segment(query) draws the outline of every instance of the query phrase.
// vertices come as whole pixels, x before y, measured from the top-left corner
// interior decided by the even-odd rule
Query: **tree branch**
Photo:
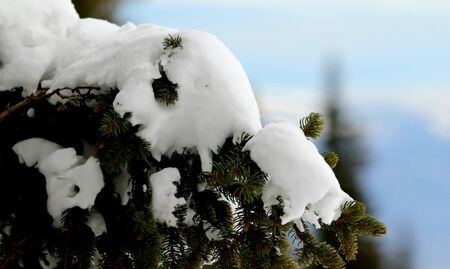
[[[29,97],[23,100],[11,107],[8,105],[5,110],[1,113],[0,114],[0,122],[4,121],[6,118],[16,111],[22,108],[28,107],[29,106],[33,103],[45,97],[46,97],[46,93],[48,89],[39,89],[35,92]]]
[[[26,108],[39,101],[50,97],[55,94],[56,94],[63,99],[67,99],[71,96],[64,95],[60,92],[64,90],[69,90],[79,95],[88,99],[95,99],[96,95],[92,93],[92,90],[99,90],[99,87],[81,87],[71,88],[65,87],[56,89],[48,93],[49,88],[43,88],[39,85],[37,90],[28,97],[16,104],[12,106],[8,105],[4,111],[0,113],[0,123],[2,122],[15,112],[20,109]],[[80,93],[83,89],[88,91],[85,93]]]

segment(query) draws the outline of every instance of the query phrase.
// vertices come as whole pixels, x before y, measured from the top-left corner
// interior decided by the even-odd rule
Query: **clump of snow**
[[[44,159],[49,155],[55,151],[62,148],[62,147],[57,144],[47,140],[40,138],[31,138],[26,140],[21,141],[15,144],[12,149],[18,155],[20,163],[25,163],[29,167],[33,166]]]
[[[29,95],[37,86],[40,81],[51,75],[49,72],[60,46],[65,40],[67,32],[67,28],[77,22],[79,18],[71,2],[66,0],[41,0],[37,1],[21,0],[0,0],[0,64],[0,91],[9,90],[15,87],[25,87],[24,95]]]
[[[35,116],[35,109],[33,108],[31,108],[27,110],[27,113],[26,113],[29,118],[34,118]]]
[[[99,236],[107,231],[106,224],[102,214],[96,210],[94,208],[90,213],[87,224],[91,229],[97,238],[97,236]]]
[[[269,124],[255,134],[251,140],[246,144],[245,149],[250,151],[250,156],[264,172],[270,176],[262,196],[266,210],[270,209],[271,205],[279,204],[276,197],[280,196],[283,200],[285,213],[282,217],[282,223],[301,218],[318,226],[320,220],[324,223],[329,224],[340,216],[341,206],[351,199],[341,188],[332,170],[319,153],[313,143],[306,138],[300,128],[288,122],[279,122]]]
[[[27,166],[34,166],[37,162],[37,167],[46,179],[46,188],[48,197],[47,204],[47,210],[54,220],[53,225],[56,227],[62,227],[61,219],[62,213],[66,210],[77,206],[83,209],[90,209],[94,204],[96,196],[104,186],[103,175],[98,161],[94,157],[90,157],[86,160],[84,157],[77,155],[73,148],[63,148],[52,142],[39,138],[31,138],[20,142],[13,146],[14,150],[19,157],[19,160],[23,160]]]
[[[162,170],[151,175],[149,180],[152,188],[152,211],[155,217],[158,221],[163,222],[170,226],[177,226],[177,221],[173,213],[176,206],[187,204],[184,198],[179,198],[175,197],[177,190],[176,185],[173,184],[180,181],[181,177],[177,168],[166,168]]]
[[[92,85],[105,88],[118,87],[120,91],[114,102],[115,109],[122,115],[128,112],[132,113],[131,123],[143,126],[138,134],[152,144],[151,152],[156,159],[165,154],[169,155],[177,150],[181,151],[185,148],[195,148],[201,156],[203,170],[207,171],[211,170],[211,154],[232,134],[236,140],[244,131],[253,133],[260,128],[259,113],[249,82],[242,67],[229,50],[218,40],[209,34],[193,31],[178,31],[152,25],[144,25],[136,26],[130,23],[120,28],[107,22],[92,20],[81,20],[71,31],[66,42],[57,58],[57,70],[53,79],[46,82],[52,89],[64,87],[75,87],[79,85]],[[174,106],[166,106],[155,99],[152,87],[152,81],[161,77],[161,70],[165,71],[169,79],[178,85],[177,90],[179,99]],[[163,41],[169,34],[182,37],[184,47],[168,50],[163,49]],[[58,101],[58,96],[54,96],[53,102]]]
[[[185,220],[184,218],[184,223],[189,226],[194,226],[195,224],[194,218],[196,214],[196,212],[192,209],[189,207],[188,206],[186,213]]]
[[[58,265],[61,260],[59,257],[56,257],[48,253],[48,251],[45,251],[45,258],[48,264],[46,264],[43,260],[39,260],[39,262],[40,266],[44,269],[52,269],[57,268]]]
[[[122,115],[128,112],[132,113],[131,123],[141,125],[138,135],[150,142],[152,146],[151,151],[155,159],[189,147],[197,150],[201,158],[203,171],[211,171],[212,153],[225,142],[226,137],[233,136],[236,141],[243,132],[253,133],[261,128],[259,111],[247,77],[241,65],[229,50],[215,37],[207,33],[195,31],[181,31],[153,25],[135,25],[129,22],[121,27],[103,20],[78,18],[69,0],[45,0],[38,3],[22,0],[12,1],[0,0],[5,8],[0,11],[0,60],[3,64],[0,70],[0,91],[22,86],[27,89],[26,94],[37,88],[39,82],[53,90],[57,88],[84,86],[100,87],[102,91],[117,87],[120,91],[114,102],[114,109]],[[162,76],[164,70],[169,80],[178,85],[177,91],[179,99],[175,105],[168,106],[157,101],[154,96],[152,82]],[[169,35],[182,37],[182,46],[174,49],[164,49],[163,42]],[[50,101],[55,103],[62,100],[57,95],[53,95]],[[64,95],[71,94],[66,89]]]
[[[205,234],[209,241],[218,241],[222,239],[221,235],[220,234],[220,230],[214,227],[208,222],[204,221],[203,224],[203,226],[205,230]]]

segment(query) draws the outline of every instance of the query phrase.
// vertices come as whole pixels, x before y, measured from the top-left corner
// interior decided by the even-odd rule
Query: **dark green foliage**
[[[107,109],[109,110],[105,111],[101,120],[100,123],[99,133],[106,137],[115,137],[119,136],[124,135],[132,128],[131,124],[127,120],[132,115],[128,115],[123,118],[116,112],[112,109]]]
[[[339,160],[339,156],[335,153],[333,152],[326,152],[322,153],[322,155],[324,158],[324,159],[333,170],[336,166]]]
[[[95,235],[87,224],[89,213],[87,210],[83,210],[77,207],[65,211],[62,217],[63,226],[62,233],[62,245],[60,246],[62,262],[64,268],[90,268],[96,253]]]
[[[155,99],[162,103],[165,103],[167,106],[175,104],[178,100],[178,93],[176,90],[178,87],[178,85],[174,83],[169,80],[166,74],[163,70],[160,71],[161,75],[161,78],[155,79],[152,84],[152,86],[154,93]]]
[[[337,240],[339,243],[339,252],[344,256],[347,261],[355,260],[358,249],[358,236],[381,236],[386,234],[387,230],[384,224],[383,224],[371,216],[366,214],[366,209],[363,203],[355,201],[345,203],[342,209],[341,217],[330,225],[329,226],[325,225],[323,229],[330,231],[336,235]]]
[[[166,73],[160,64],[160,71],[161,77],[153,81],[152,86],[154,94],[156,100],[167,105],[174,105],[178,100],[178,94],[177,89],[179,85],[169,80]],[[169,34],[169,36],[165,38],[163,42],[163,46],[165,50],[179,48],[183,48],[182,44],[182,40],[180,36],[173,36]],[[170,54],[168,56],[170,57],[174,54]]]
[[[339,253],[348,260],[354,259],[357,251],[357,235],[379,236],[386,232],[384,225],[366,213],[364,205],[358,202],[349,203],[344,206],[341,218],[323,228],[336,234],[341,246],[337,248],[318,240],[307,230],[301,233],[293,223],[282,224],[284,202],[281,198],[266,212],[261,196],[269,177],[251,160],[249,152],[243,149],[252,136],[245,134],[235,144],[230,137],[213,157],[213,170],[207,174],[202,172],[199,154],[190,148],[155,161],[150,153],[151,145],[136,135],[140,126],[133,126],[129,121],[130,115],[121,116],[113,110],[112,105],[117,89],[95,97],[95,105],[88,106],[86,100],[78,100],[89,96],[78,96],[64,105],[54,106],[41,101],[33,105],[37,115],[33,118],[26,117],[26,111],[20,111],[7,120],[0,122],[0,193],[0,269],[18,268],[20,263],[27,268],[39,268],[39,262],[48,263],[46,254],[59,258],[58,268],[91,268],[95,262],[98,268],[227,268],[257,269],[282,268],[297,268],[306,264],[318,264],[326,268],[343,268],[345,264]],[[95,208],[105,219],[107,232],[96,238],[87,223],[91,211],[72,208],[64,212],[62,229],[52,228],[52,218],[47,214],[46,201],[45,178],[34,168],[29,168],[18,163],[17,157],[11,150],[12,144],[30,137],[41,137],[58,143],[65,147],[74,147],[78,154],[91,154],[99,160],[104,177],[105,186],[96,198]],[[155,219],[152,212],[152,187],[149,181],[149,175],[168,167],[176,167],[182,176],[177,185],[176,197],[185,199],[186,204],[176,208],[173,213],[177,220],[177,226],[170,226]],[[115,192],[114,179],[125,170],[129,175],[128,182],[131,186],[131,199],[124,206]],[[296,256],[289,255],[290,244],[286,235],[292,227],[295,232],[295,238],[302,244]],[[5,107],[4,100],[19,101],[23,99],[18,92],[0,92],[0,107]],[[303,121],[305,129],[310,130],[315,117]],[[92,152],[86,152],[85,143],[94,145]]]
[[[305,227],[305,231],[301,232],[299,228],[294,224],[294,230],[297,237],[303,244],[302,248],[298,250],[299,260],[299,264],[303,266],[313,264],[320,265],[324,268],[339,269],[345,268],[345,263],[334,248],[330,245],[324,242],[318,241],[311,233],[308,228]]]
[[[306,137],[309,137],[313,139],[317,139],[321,134],[323,132],[324,126],[324,118],[322,114],[318,113],[311,113],[306,117],[302,118],[300,121],[300,127],[303,131]]]
[[[103,115],[100,120],[100,127],[98,128],[100,139],[96,146],[96,154],[99,159],[104,171],[110,174],[119,174],[125,166],[133,159],[147,163],[150,163],[151,159],[150,149],[151,145],[146,141],[135,135],[137,128],[132,126],[127,119],[132,115],[127,115],[123,118],[111,108],[104,108]]]
[[[356,201],[345,203],[342,209],[342,215],[339,222],[336,224],[343,225],[347,225],[349,229],[354,230],[358,235],[373,236],[381,236],[387,233],[387,229],[384,224],[377,220],[373,217],[366,214],[365,206],[363,203]]]
[[[169,34],[169,36],[164,39],[163,44],[164,49],[174,49],[180,47],[178,48],[183,48],[182,42],[182,38],[181,37],[177,35],[178,36],[173,36]]]
[[[248,151],[243,151],[243,147],[251,137],[247,134],[243,134],[239,142],[235,146],[229,139],[219,151],[219,154],[215,156],[213,164],[213,171],[206,176],[208,185],[217,190],[230,200],[236,202],[241,201],[246,203],[250,203],[261,196],[267,177],[251,159]]]

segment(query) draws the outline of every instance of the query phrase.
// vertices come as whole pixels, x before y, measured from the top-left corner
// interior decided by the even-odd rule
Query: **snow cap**
[[[281,196],[283,200],[285,213],[282,217],[283,224],[299,218],[319,226],[319,219],[324,223],[328,224],[340,216],[341,206],[347,201],[353,200],[346,193],[342,191],[332,170],[322,157],[313,143],[307,139],[300,128],[287,121],[282,121],[269,124],[255,134],[247,143],[244,149],[250,151],[250,156],[264,172],[269,175],[269,180],[264,190],[262,197],[266,210],[269,210],[272,205],[278,204],[277,197]]]
[[[38,87],[38,83],[51,90],[87,86],[100,88],[101,93],[117,87],[120,91],[114,101],[114,109],[120,114],[131,113],[131,124],[142,126],[137,135],[151,143],[151,153],[157,160],[163,155],[170,156],[173,152],[191,148],[200,154],[203,171],[210,171],[212,167],[212,156],[228,137],[238,140],[243,132],[252,134],[261,128],[259,110],[248,79],[242,66],[226,46],[215,37],[207,33],[196,31],[181,31],[149,24],[137,26],[131,23],[120,26],[98,19],[79,19],[70,0],[42,0],[37,2],[28,0],[0,0],[3,8],[0,13],[0,90],[9,90],[15,87],[24,87],[26,95],[30,95]],[[173,84],[177,85],[178,101],[173,105],[167,105],[156,100],[151,83],[162,76],[164,72]],[[170,36],[182,38],[181,46],[174,48],[164,47],[163,41]],[[54,94],[49,100],[53,103],[68,101]],[[65,90],[63,95],[68,95],[71,91]]]
[[[24,94],[29,96],[37,87],[39,82],[51,72],[53,62],[60,45],[65,41],[68,28],[78,21],[79,17],[74,8],[73,4],[68,0],[41,0],[37,1],[23,0],[0,0],[0,41],[0,91],[9,90],[16,87],[23,87],[25,90]]]

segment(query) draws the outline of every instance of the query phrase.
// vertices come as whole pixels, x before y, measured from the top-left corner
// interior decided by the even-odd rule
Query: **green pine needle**
[[[336,235],[338,240],[340,244],[339,251],[339,252],[343,254],[343,255],[347,261],[355,260],[358,250],[358,241],[357,234],[348,230],[349,229],[343,229],[336,233]]]
[[[305,225],[305,231],[301,232],[298,227],[294,225],[295,234],[299,240],[303,242],[303,249],[298,250],[299,260],[299,265],[306,265],[315,264],[320,265],[324,268],[341,269],[345,268],[346,264],[345,263],[338,253],[337,250],[327,243],[318,241],[312,234]]]
[[[370,236],[377,237],[384,235],[387,233],[387,229],[385,225],[373,217],[369,215],[366,215],[366,216],[357,222],[354,226],[355,231],[360,235]]]
[[[339,156],[334,152],[325,152],[320,155],[322,155],[324,159],[331,168],[332,169],[334,169],[336,166],[339,160]]]
[[[350,225],[360,220],[366,216],[366,208],[364,204],[364,203],[357,201],[349,201],[351,202],[346,202],[342,207],[342,212],[340,218],[341,220]]]
[[[178,47],[183,48],[182,42],[182,38],[181,37],[177,35],[178,36],[173,36],[169,34],[169,36],[164,39],[163,44],[163,48],[166,49],[174,49]]]
[[[126,115],[123,119],[114,109],[108,109],[103,115],[102,119],[100,121],[100,126],[99,131],[101,136],[108,137],[116,137],[125,134],[130,131],[131,125],[127,119],[132,116],[130,114]]]
[[[309,138],[315,139],[319,138],[324,128],[324,118],[322,114],[312,112],[314,113],[310,113],[307,117],[302,118],[300,121],[300,127],[303,131],[306,137],[311,137]]]
[[[178,84],[171,82],[164,71],[161,71],[161,78],[157,79],[154,80],[152,84],[153,89],[155,98],[157,100],[160,102],[165,103],[167,106],[175,104],[178,100],[178,93],[176,89],[178,88]]]

